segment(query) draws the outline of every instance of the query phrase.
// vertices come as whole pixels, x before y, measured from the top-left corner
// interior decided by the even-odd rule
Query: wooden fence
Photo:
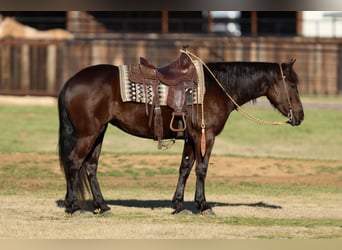
[[[102,39],[79,39],[68,41],[48,41],[10,40],[0,40],[0,94],[29,95],[41,95],[56,96],[64,82],[71,76],[82,68],[92,65],[103,63],[116,64],[114,65],[137,63],[140,56],[146,57],[154,64],[160,66],[167,64],[178,57],[180,48],[185,44],[189,45],[191,51],[199,56],[205,61],[263,61],[280,62],[287,61],[293,57],[297,59],[295,67],[300,79],[300,90],[302,94],[336,95],[342,93],[342,40],[336,39],[292,38],[262,37],[212,37],[196,35],[183,35],[180,39],[175,35],[144,35],[144,40],[137,35],[131,36],[124,35]]]
[[[60,42],[46,41],[25,41],[27,40],[17,41],[8,40],[4,41],[0,41],[0,94],[28,95],[56,95],[63,81],[62,77],[64,68],[62,64],[63,60],[63,46]]]

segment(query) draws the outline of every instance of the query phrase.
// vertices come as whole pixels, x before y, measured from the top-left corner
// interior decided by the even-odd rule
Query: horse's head
[[[298,82],[298,78],[296,73],[293,69],[293,66],[296,60],[292,58],[289,63],[284,63],[280,64],[278,69],[279,75],[278,79],[275,84],[270,87],[267,93],[267,97],[272,104],[285,116],[289,117],[288,123],[294,126],[300,125],[304,118],[304,113],[297,86]]]

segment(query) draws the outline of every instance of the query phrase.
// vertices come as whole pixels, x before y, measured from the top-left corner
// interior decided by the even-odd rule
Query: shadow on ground
[[[126,207],[145,208],[155,209],[168,208],[172,209],[174,204],[169,200],[142,200],[130,199],[128,200],[107,200],[105,204],[112,206],[122,206]],[[282,207],[278,205],[264,203],[264,202],[260,201],[255,203],[233,203],[211,202],[207,203],[214,208],[217,207],[236,207],[240,206],[249,207],[259,207],[269,209],[282,209]],[[198,212],[195,206],[195,202],[186,201],[184,204],[184,208],[194,213]],[[92,200],[87,200],[84,209],[86,211],[93,211],[92,204]],[[57,200],[56,203],[58,207],[64,207],[64,200]]]

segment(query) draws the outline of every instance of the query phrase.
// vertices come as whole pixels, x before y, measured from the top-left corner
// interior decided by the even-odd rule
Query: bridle
[[[289,109],[288,116],[287,114],[288,119],[287,123],[292,123],[293,119],[293,110],[289,95],[288,88],[286,86],[286,77],[283,73],[282,67],[280,63],[279,65],[280,71],[283,84],[287,99],[289,105]]]
[[[282,79],[286,93],[289,105],[289,111],[287,120],[283,121],[271,121],[260,119],[251,114],[241,107],[232,97],[225,89],[221,83],[216,77],[203,60],[189,51],[182,49],[180,51],[181,53],[185,53],[192,61],[192,57],[198,60],[207,70],[226,95],[236,107],[237,111],[246,118],[258,124],[267,125],[278,125],[291,124],[293,120],[293,113],[292,106],[290,100],[288,91],[286,87],[285,78],[286,78],[283,74],[282,67],[281,69],[281,64],[279,64],[282,77]],[[203,110],[203,104],[202,107],[202,132],[205,128]]]

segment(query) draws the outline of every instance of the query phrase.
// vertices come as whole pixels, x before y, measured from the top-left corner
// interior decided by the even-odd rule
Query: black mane
[[[218,79],[227,92],[231,95],[236,95],[240,97],[250,97],[254,100],[262,84],[267,84],[267,86],[271,85],[279,79],[280,75],[279,64],[275,63],[261,62],[215,62],[213,63],[209,63],[207,64],[210,69],[213,73]]]

